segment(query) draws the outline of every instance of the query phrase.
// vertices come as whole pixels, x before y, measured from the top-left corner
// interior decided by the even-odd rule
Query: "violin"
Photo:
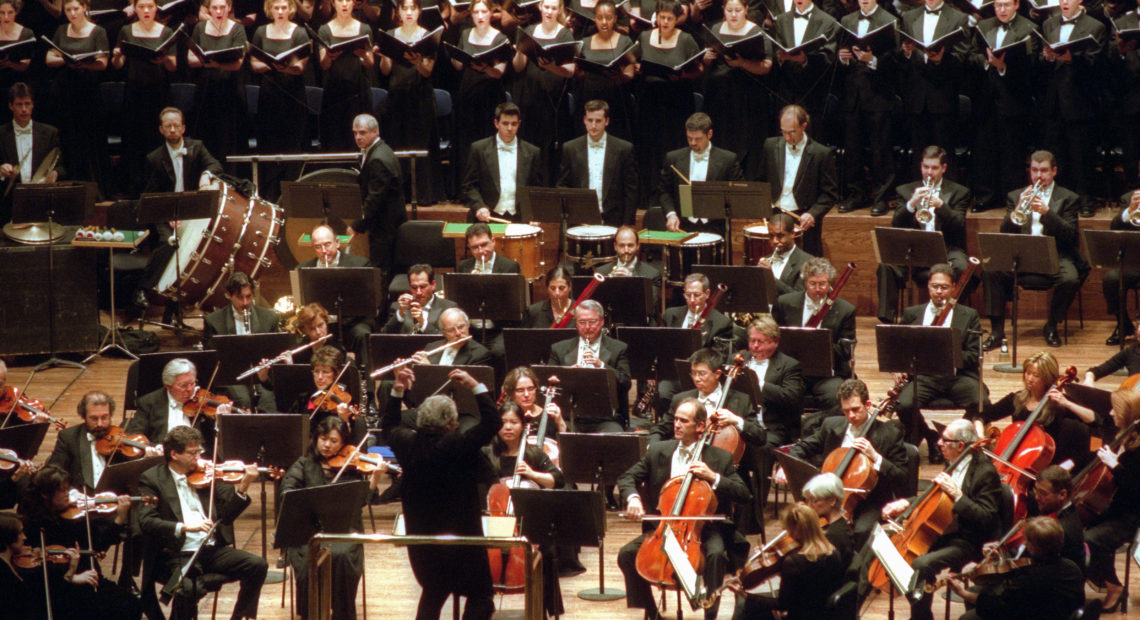
[[[124,430],[117,426],[110,426],[104,436],[96,440],[95,445],[97,452],[105,457],[109,457],[117,452],[122,456],[128,459],[135,459],[143,456],[150,444],[144,434],[126,434]]]
[[[310,397],[309,403],[309,407],[315,411],[321,411],[334,414],[337,414],[338,408],[341,403],[349,406],[349,420],[355,419],[359,412],[359,408],[351,404],[352,398],[345,388],[338,384],[334,384],[327,390],[319,390]]]
[[[39,400],[27,398],[19,389],[13,386],[4,386],[0,391],[0,415],[6,416],[15,413],[20,420],[29,423],[33,422],[37,414],[45,417],[60,430],[67,428],[67,422],[52,416],[46,412],[44,403]]]
[[[119,496],[111,492],[99,493],[93,496],[88,496],[72,489],[71,504],[61,515],[64,519],[75,519],[84,518],[88,513],[105,515],[114,513],[118,508]],[[157,505],[157,498],[153,496],[128,496],[132,504],[139,503],[152,506]]]
[[[234,406],[232,400],[224,395],[214,394],[200,387],[192,397],[183,404],[183,413],[192,419],[200,413],[211,419],[216,419],[218,408],[224,405],[231,405],[231,412],[242,414],[250,414],[252,411]]]
[[[1013,557],[1010,549],[1017,549],[1024,541],[1023,527],[1025,520],[1021,519],[1013,527],[1001,537],[979,562],[963,572],[938,579],[924,586],[925,593],[933,593],[946,584],[949,578],[968,579],[980,585],[999,583],[1008,577],[1010,573],[1032,564],[1032,559],[1028,557]],[[1056,518],[1054,514],[1049,516]]]
[[[235,484],[241,481],[245,474],[247,464],[238,460],[231,460],[217,463],[204,459],[199,459],[195,470],[187,474],[187,482],[192,488],[199,489],[209,487],[216,475],[218,481]],[[257,469],[259,473],[263,474],[274,480],[279,479],[283,476],[285,470],[274,466],[263,467],[259,466]]]
[[[713,432],[711,444],[728,452],[732,455],[733,464],[738,465],[745,452],[745,445],[737,428],[730,424],[717,425]],[[742,354],[738,354],[734,357],[732,366],[727,370],[725,382],[715,411],[719,411],[723,407],[732,384],[744,367],[745,359]]]
[[[33,472],[39,468],[33,461],[20,459],[18,454],[13,450],[5,448],[0,448],[0,472],[11,473],[22,466],[28,466]]]
[[[76,550],[69,549],[61,545],[48,545],[45,549],[30,548],[25,552],[12,558],[13,562],[18,569],[32,569],[41,567],[45,559],[50,564],[68,564],[70,560],[69,551],[77,551],[80,556],[93,556],[99,560],[103,559],[106,552],[86,550],[88,549]]]
[[[802,545],[784,531],[756,551],[747,560],[739,576],[739,581],[744,590],[752,590],[762,585],[773,577],[779,575],[784,558],[799,550]]]
[[[403,472],[397,465],[387,462],[381,455],[358,451],[354,445],[345,445],[339,453],[328,459],[327,464],[330,468],[338,470],[345,466],[346,462],[362,474],[370,474],[386,465],[388,471],[399,475]]]

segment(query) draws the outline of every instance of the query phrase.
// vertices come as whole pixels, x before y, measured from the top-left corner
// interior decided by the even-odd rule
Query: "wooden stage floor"
[[[366,591],[367,613],[370,618],[400,619],[413,617],[419,592],[409,568],[404,550],[380,545],[366,546]],[[640,612],[626,608],[624,600],[602,603],[583,600],[574,595],[579,591],[598,586],[598,549],[582,549],[581,560],[589,570],[580,576],[561,580],[568,619],[641,618]],[[113,356],[95,360],[89,369],[60,399],[53,411],[73,423],[80,423],[74,410],[79,397],[90,389],[106,390],[121,403],[129,361]],[[1074,320],[1069,345],[1053,351],[1063,366],[1074,365],[1081,371],[1109,357],[1116,349],[1102,344],[1112,325],[1105,321],[1086,321],[1085,330],[1077,329]],[[870,383],[873,399],[879,399],[890,383],[889,377],[877,371],[872,318],[859,318],[859,344],[856,361],[858,374]],[[604,568],[607,587],[623,587],[615,559],[617,549],[639,533],[639,525],[608,513]],[[237,540],[241,548],[260,554],[260,503],[254,486],[254,503],[236,523]],[[30,395],[49,399],[65,387],[75,374],[72,369],[56,368],[39,373],[29,388]],[[992,372],[991,367],[1000,360],[996,351],[986,356],[985,379],[995,399],[1019,387],[1019,376]],[[260,618],[289,618],[288,601],[282,609],[282,584],[264,586],[261,599]],[[32,367],[43,358],[28,357],[9,360],[9,384],[22,386]],[[398,505],[387,505],[374,508],[376,531],[390,532]],[[1021,358],[1043,347],[1039,329],[1026,328],[1022,334]],[[228,585],[221,591],[219,609],[220,617],[228,617],[237,591],[236,585]],[[887,601],[881,596],[869,603],[863,617],[871,619],[887,618]],[[497,606],[506,610],[522,610],[522,596],[510,596],[497,601]],[[55,432],[49,432],[36,460],[43,463],[54,447]],[[922,475],[924,479],[932,478],[938,469],[923,460]],[[1123,377],[1110,377],[1101,382],[1106,389],[1118,385]],[[731,604],[722,604],[719,618],[731,618]],[[164,348],[175,349],[176,343],[172,336],[163,335]],[[1131,587],[1133,604],[1140,604],[1140,588]],[[202,602],[201,612],[209,615],[212,596]],[[1117,567],[1123,577],[1125,557],[1118,554]],[[1132,611],[1126,616],[1119,614],[1110,617],[1140,618],[1140,611]],[[770,519],[767,531],[769,535],[777,534],[777,528]],[[667,617],[673,617],[676,611],[671,597]],[[961,606],[955,605],[950,614],[955,618],[961,614]],[[277,552],[270,550],[269,556],[271,568],[277,559]],[[1134,569],[1130,585],[1137,586],[1140,581]],[[699,617],[693,612],[686,612],[687,618]],[[905,608],[900,607],[900,618],[906,616]],[[109,558],[104,567],[110,571]]]

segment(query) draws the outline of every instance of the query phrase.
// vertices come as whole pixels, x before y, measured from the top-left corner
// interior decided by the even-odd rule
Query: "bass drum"
[[[301,218],[295,217],[286,219],[284,226],[284,243],[277,244],[276,253],[279,261],[286,270],[292,270],[305,261],[315,258],[315,253],[309,244],[301,245],[302,236],[310,234],[314,226],[322,222],[321,218]],[[298,178],[298,182],[314,182],[358,186],[358,174],[355,170],[339,168],[328,168],[307,173]],[[356,237],[348,248],[346,253],[367,257],[369,253],[367,235],[361,234]],[[345,234],[351,221],[347,222],[334,217],[329,223],[338,234]],[[290,205],[282,199],[282,207],[288,210]],[[347,250],[342,245],[341,251]]]

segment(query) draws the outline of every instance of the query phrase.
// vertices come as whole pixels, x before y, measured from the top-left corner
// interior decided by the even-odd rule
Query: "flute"
[[[255,374],[261,370],[281,361],[288,355],[293,355],[320,344],[332,337],[331,333],[309,343],[300,346],[282,353],[272,359],[265,362],[242,373],[236,377],[236,381],[240,381]]]
[[[414,362],[413,357],[408,359],[390,364],[374,371],[370,374],[370,378],[376,378],[391,371],[401,368]],[[424,352],[426,357],[443,351],[449,347],[461,344],[472,338],[474,336],[468,335],[453,342],[447,343],[429,351]]]

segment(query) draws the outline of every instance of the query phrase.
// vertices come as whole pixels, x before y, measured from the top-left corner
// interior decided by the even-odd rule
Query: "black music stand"
[[[907,292],[907,305],[914,305],[914,290],[913,273],[915,268],[928,267],[948,261],[945,242],[942,232],[878,226],[873,229],[872,242],[877,261],[881,263],[905,266],[905,285]],[[899,304],[898,315],[902,315],[901,296],[895,303]]]
[[[831,330],[823,328],[780,327],[780,341],[778,350],[800,362],[804,376],[811,377],[829,377],[834,376],[834,351],[832,345]]]
[[[354,267],[350,268],[298,268],[302,304],[317,302],[329,309],[336,315],[340,342],[345,343],[344,326],[348,316],[374,317],[384,302],[385,290],[382,271],[374,267]]]
[[[49,359],[32,368],[29,381],[41,370],[59,366],[72,367],[80,371],[62,392],[67,391],[86,370],[86,366],[81,363],[62,359],[57,356],[56,317],[54,286],[54,245],[53,234],[57,226],[76,226],[81,224],[91,208],[86,185],[77,183],[57,184],[21,184],[14,185],[12,212],[12,221],[15,226],[42,221],[45,213],[47,217],[48,273],[47,286],[49,334]]]
[[[178,358],[186,359],[194,365],[200,378],[204,371],[208,372],[216,366],[218,359],[216,350],[210,349],[202,351],[192,350],[150,353],[140,355],[137,364],[136,394],[126,396],[131,400],[137,400],[137,397],[163,387],[162,372],[166,364],[172,360]]]
[[[673,363],[674,368],[677,384],[677,393],[697,388],[691,378],[691,365],[688,360],[688,355],[684,359],[680,358],[674,358]]]
[[[17,453],[18,458],[25,460],[31,460],[35,457],[46,435],[47,430],[51,423],[47,422],[42,423],[16,424],[0,429],[0,447],[10,449]]]
[[[219,449],[222,460],[238,460],[248,463],[255,463],[262,467],[274,466],[286,469],[303,454],[308,441],[307,433],[308,421],[307,416],[294,414],[218,414],[217,418],[218,432],[220,440]],[[263,558],[267,560],[267,500],[265,476],[260,476],[261,550]],[[271,569],[266,578],[266,583],[281,583],[284,579],[284,573]]]
[[[571,227],[581,225],[602,224],[601,210],[596,192],[590,189],[570,188],[520,187],[516,196],[521,221],[526,222],[555,223],[559,225],[557,256],[564,256],[566,231]]]
[[[362,206],[360,190],[356,184],[338,184],[315,182],[281,181],[281,205],[285,209],[287,218],[320,218],[325,224],[338,219],[350,223],[358,219]]]
[[[452,398],[460,414],[480,411],[473,391],[450,380],[448,376],[453,369],[461,369],[469,373],[477,381],[486,386],[490,390],[494,390],[494,370],[489,366],[470,366],[412,365],[415,376],[415,381],[409,396],[411,402],[418,404],[433,395],[443,395]]]
[[[368,341],[369,360],[374,369],[388,365],[399,359],[409,358],[417,352],[425,350],[430,343],[443,339],[442,334],[369,334]]]
[[[108,465],[104,470],[102,475],[96,485],[95,492],[99,493],[108,491],[120,494],[137,494],[139,477],[146,471],[165,462],[164,456],[157,455],[148,457],[145,456],[134,460],[118,462]]]
[[[722,283],[729,287],[716,308],[723,313],[768,313],[779,294],[772,271],[761,267],[736,265],[694,265],[692,269],[693,273],[702,273],[708,277],[712,288]]]
[[[521,366],[533,366],[545,364],[549,358],[551,346],[558,342],[579,337],[574,328],[503,328],[505,355],[505,367],[509,370]]]
[[[604,485],[615,485],[618,477],[640,460],[646,449],[647,435],[630,433],[616,434],[595,434],[566,432],[560,434],[559,439],[562,470],[567,481],[573,483],[589,483],[592,488],[591,492],[601,501],[600,492]],[[599,588],[580,591],[577,596],[586,600],[601,601],[617,600],[625,595],[624,591],[605,587],[604,574],[604,528],[597,542],[599,550]]]
[[[605,311],[606,323],[611,326],[620,325],[645,326],[654,312],[656,304],[652,294],[652,282],[648,277],[608,277],[596,287],[591,295],[591,299],[601,304]],[[591,276],[572,276],[572,294],[576,299],[595,278]]]
[[[215,216],[216,210],[214,206],[219,197],[219,190],[200,190],[192,191],[161,193],[145,193],[141,195],[136,209],[139,224],[160,225],[192,219],[209,219]],[[175,288],[177,298],[171,325],[147,321],[155,325],[173,330],[180,338],[183,331],[199,332],[186,326],[183,321],[182,304],[184,295],[182,287],[182,268],[179,248],[181,240],[179,227],[175,226],[173,230],[173,259],[175,263]]]
[[[447,273],[443,275],[446,298],[457,303],[460,308],[475,309],[470,312],[471,318],[482,319],[484,327],[480,328],[482,342],[486,344],[486,320],[505,321],[522,321],[528,302],[528,291],[526,279],[522,274],[469,274]]]
[[[961,332],[955,328],[903,325],[888,325],[880,324],[875,326],[879,371],[886,373],[906,373],[913,376],[916,409],[920,375],[951,376],[962,366]],[[912,415],[912,426],[922,418],[918,415]],[[915,429],[907,429],[910,433]]]
[[[777,462],[784,471],[787,479],[789,488],[795,501],[801,501],[803,497],[802,492],[803,488],[811,478],[820,473],[820,468],[807,461],[794,456],[780,449],[772,450]]]
[[[1116,434],[1116,428],[1109,415],[1111,408],[1110,391],[1074,382],[1069,382],[1063,388],[1063,393],[1074,402],[1092,409],[1096,415],[1097,423],[1093,424],[1093,435],[1109,441]]]
[[[1019,292],[1018,287],[1020,273],[1056,274],[1059,269],[1056,241],[1053,237],[1003,233],[989,233],[979,232],[977,239],[984,269],[988,271],[1008,271],[1013,273],[1012,296],[1012,313],[1011,324],[1013,335],[1012,357],[1009,364],[998,364],[993,367],[996,372],[1019,373],[1023,371],[1017,357],[1018,339]]]
[[[557,574],[559,567],[558,548],[563,545],[568,546],[600,547],[605,534],[605,513],[601,496],[593,491],[566,489],[539,489],[515,488],[510,491],[511,501],[518,517],[520,533],[531,543],[552,549],[552,570]]]
[[[275,526],[273,547],[278,549],[306,546],[316,533],[350,533],[354,515],[364,505],[369,493],[368,481],[361,480],[287,491],[281,495],[281,506]]]
[[[214,382],[215,386],[228,386],[238,384],[236,377],[250,368],[259,364],[264,359],[271,359],[291,348],[295,341],[295,336],[285,332],[275,332],[240,335],[216,335],[211,338],[210,346],[215,349],[220,365]],[[253,396],[252,405],[256,407],[258,387],[260,383],[255,373],[246,379],[250,391]]]
[[[317,390],[312,381],[312,366],[308,364],[276,364],[270,367],[270,380],[277,398],[279,412],[302,413],[309,417],[310,412],[304,411],[288,411],[284,408],[297,401],[302,394],[310,395]],[[360,371],[354,366],[350,365],[339,382],[346,385],[353,403],[360,403],[362,399],[360,377]]]
[[[577,411],[579,404],[597,409],[608,407],[608,414],[584,416],[591,419],[616,418],[618,407],[616,379],[613,368],[580,368],[569,366],[534,366],[533,370],[543,385],[549,384],[550,375],[558,376],[561,393],[555,398],[563,412],[570,411],[569,422],[570,428],[576,428]],[[618,422],[626,425],[619,418]]]
[[[678,380],[677,372],[673,360],[686,359],[701,346],[701,338],[699,330],[686,328],[644,327],[632,327],[620,326],[615,337],[628,345],[627,353],[631,370],[631,376],[639,380],[674,381]]]
[[[755,220],[771,218],[772,206],[770,186],[767,182],[725,181],[697,181],[690,184],[678,185],[679,208],[681,216],[714,219],[724,219],[726,226],[726,256],[732,257],[732,237],[731,222],[735,218]]]
[[[1140,270],[1140,232],[1129,230],[1091,230],[1087,228],[1081,231],[1090,262],[1096,268],[1116,268],[1123,275],[1125,269]],[[1118,278],[1118,305],[1116,309],[1118,318],[1119,348],[1123,350],[1128,331],[1127,307],[1124,289],[1124,279],[1122,275]]]

